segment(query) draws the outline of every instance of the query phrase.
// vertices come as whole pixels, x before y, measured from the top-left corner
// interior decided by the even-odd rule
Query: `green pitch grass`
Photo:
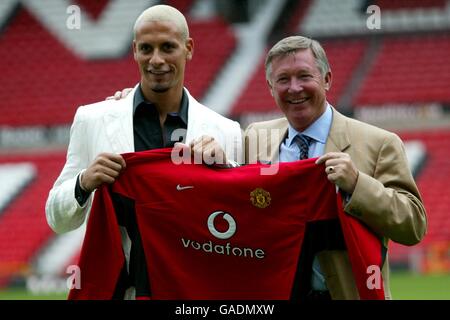
[[[400,273],[391,273],[391,292],[394,300],[450,300],[450,274],[422,275],[418,275],[407,273]]]
[[[0,291],[0,300],[67,300],[67,293],[54,293],[36,294],[30,293],[25,289],[21,289],[16,288],[12,289],[5,290]]]
[[[434,275],[417,275],[409,273],[392,272],[391,275],[391,292],[394,300],[450,300],[450,274]],[[67,298],[67,294],[63,293],[55,294],[48,294],[34,295],[28,292],[24,289],[13,289],[5,291],[0,291],[0,300],[64,300]]]

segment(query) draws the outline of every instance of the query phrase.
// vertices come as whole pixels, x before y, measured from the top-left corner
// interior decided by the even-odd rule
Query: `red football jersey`
[[[303,238],[307,222],[339,218],[361,298],[384,298],[383,289],[368,289],[366,283],[368,266],[372,264],[382,267],[382,248],[379,239],[356,220],[343,212],[341,199],[334,185],[327,180],[323,166],[316,165],[313,159],[288,163],[280,163],[276,175],[262,175],[260,170],[270,165],[257,164],[225,169],[195,164],[173,164],[170,149],[161,149],[123,155],[128,166],[112,186],[104,186],[97,190],[89,220],[80,260],[81,278],[81,289],[72,289],[70,299],[111,299],[124,259],[119,230],[110,192],[117,193],[133,200],[138,226],[144,249],[152,299],[290,299],[297,276]]]

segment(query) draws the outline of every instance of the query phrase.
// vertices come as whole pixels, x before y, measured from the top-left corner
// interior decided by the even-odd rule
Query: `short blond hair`
[[[295,53],[299,50],[307,49],[311,49],[316,62],[316,64],[321,73],[323,77],[331,70],[326,54],[323,48],[318,41],[306,37],[300,36],[291,36],[285,38],[281,40],[272,47],[268,53],[266,57],[265,64],[266,80],[270,82],[270,77],[272,60],[277,57]]]
[[[137,29],[140,23],[144,22],[157,21],[164,21],[173,22],[177,27],[181,34],[183,40],[186,40],[189,36],[189,30],[187,22],[185,17],[180,11],[173,7],[166,5],[156,5],[149,8],[142,12],[136,20],[133,30],[135,38],[136,36]]]

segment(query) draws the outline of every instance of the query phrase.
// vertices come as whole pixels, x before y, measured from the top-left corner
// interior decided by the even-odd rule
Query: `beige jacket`
[[[389,239],[405,245],[415,245],[424,237],[427,225],[426,214],[420,195],[409,168],[403,144],[399,137],[395,134],[344,116],[333,108],[333,117],[331,129],[325,147],[325,152],[344,152],[350,155],[359,172],[357,184],[349,202],[345,206],[345,212],[356,217],[371,228],[378,235],[383,237],[386,246]],[[279,148],[288,131],[288,122],[286,118],[250,124],[245,133],[245,163],[253,163],[257,161],[269,161],[273,163],[278,161]],[[337,251],[323,251],[318,256],[332,299],[359,299],[347,252]],[[386,299],[390,299],[388,258],[382,269]],[[271,139],[266,129],[275,129],[279,134]],[[251,136],[256,137],[258,149],[254,148],[254,143],[249,140]]]

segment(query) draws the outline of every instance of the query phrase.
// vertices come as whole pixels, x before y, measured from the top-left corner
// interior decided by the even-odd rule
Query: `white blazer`
[[[120,154],[134,151],[133,118],[133,97],[138,86],[136,86],[124,100],[107,100],[78,108],[71,129],[66,162],[62,171],[50,192],[46,204],[46,216],[48,224],[57,233],[64,233],[75,229],[82,225],[90,210],[93,196],[81,207],[75,198],[75,188],[77,176],[95,159],[98,154],[105,152]],[[213,136],[225,151],[228,159],[241,162],[242,152],[242,142],[241,131],[239,123],[226,118],[197,102],[186,90],[189,101],[188,118],[186,137],[186,143],[203,135]]]

